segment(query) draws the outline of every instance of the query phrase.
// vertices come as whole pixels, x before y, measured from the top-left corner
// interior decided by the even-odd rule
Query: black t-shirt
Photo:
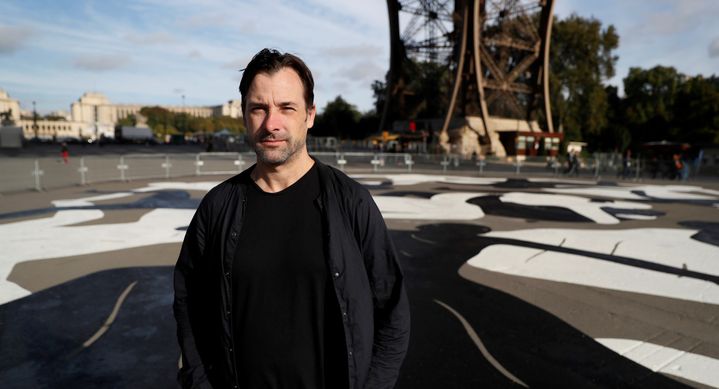
[[[330,389],[346,387],[348,382],[344,338],[340,313],[325,257],[322,216],[316,202],[321,190],[317,169],[314,165],[300,180],[278,193],[265,193],[249,178],[245,216],[233,268],[233,326],[240,387],[249,389],[270,388],[326,388]]]

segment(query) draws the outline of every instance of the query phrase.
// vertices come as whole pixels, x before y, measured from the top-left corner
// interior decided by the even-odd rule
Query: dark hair
[[[298,57],[292,54],[286,53],[281,53],[277,50],[265,48],[255,55],[244,70],[239,87],[242,99],[242,110],[244,114],[247,93],[253,80],[258,73],[266,73],[271,75],[282,69],[287,67],[292,69],[298,74],[303,84],[305,102],[308,110],[313,105],[314,95],[314,80],[311,72],[305,63]]]

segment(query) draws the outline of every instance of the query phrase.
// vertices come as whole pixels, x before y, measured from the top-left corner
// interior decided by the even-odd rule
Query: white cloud
[[[710,44],[708,48],[709,57],[711,58],[715,58],[719,57],[719,37],[716,37]]]
[[[131,32],[125,36],[128,41],[135,44],[142,45],[152,45],[169,44],[173,44],[177,42],[175,38],[171,35],[166,32],[155,32],[143,34],[139,33]]]
[[[113,70],[121,68],[130,63],[130,59],[128,57],[120,55],[83,55],[76,58],[73,63],[76,68],[84,70],[101,72]]]
[[[33,29],[26,26],[0,26],[0,54],[7,54],[16,52],[26,45],[30,38],[34,33]]]
[[[339,70],[335,74],[336,76],[353,81],[358,82],[366,83],[375,79],[382,79],[386,70],[375,63],[367,60],[363,60],[358,62],[353,63],[349,66]]]
[[[346,45],[329,47],[322,50],[322,53],[327,55],[344,58],[348,57],[375,58],[381,56],[383,53],[383,48],[377,45],[371,44],[361,44],[357,45]]]

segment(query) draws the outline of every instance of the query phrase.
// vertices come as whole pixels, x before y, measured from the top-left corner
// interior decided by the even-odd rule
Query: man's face
[[[250,142],[256,152],[259,162],[272,165],[280,165],[306,152],[306,138],[308,129],[312,127],[316,111],[314,106],[307,108],[304,98],[304,90],[302,82],[297,73],[291,68],[283,68],[273,74],[259,73],[255,76],[248,90],[244,118]]]

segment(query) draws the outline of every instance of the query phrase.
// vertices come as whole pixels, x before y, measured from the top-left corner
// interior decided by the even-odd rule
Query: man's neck
[[[263,163],[258,161],[250,176],[263,191],[270,193],[280,192],[295,183],[311,169],[315,162],[306,151],[293,159],[289,160],[282,164],[278,165],[272,165]]]

